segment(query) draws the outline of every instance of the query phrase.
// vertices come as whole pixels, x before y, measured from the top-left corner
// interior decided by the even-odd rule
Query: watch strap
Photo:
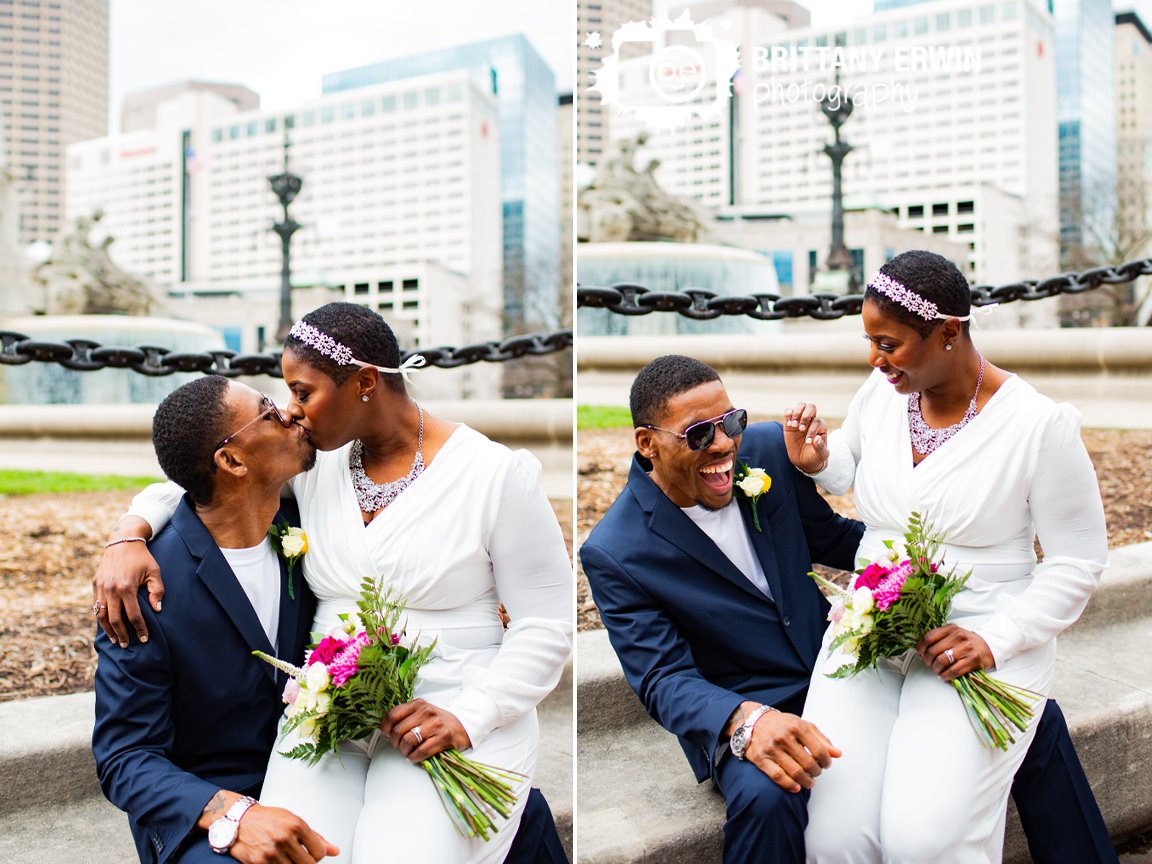
[[[776,710],[770,705],[761,705],[750,712],[731,739],[730,746],[734,755],[743,760],[755,726],[765,713]]]

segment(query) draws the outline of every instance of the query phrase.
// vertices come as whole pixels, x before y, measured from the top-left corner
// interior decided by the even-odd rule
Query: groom
[[[828,604],[807,572],[813,561],[850,571],[863,526],[835,514],[808,479],[791,467],[779,423],[747,424],[746,412],[734,408],[716,371],[702,362],[672,354],[652,361],[637,375],[629,397],[637,447],[626,488],[591,533],[579,552],[596,604],[627,679],[650,716],[677,736],[699,783],[710,777],[725,799],[724,860],[730,864],[803,861],[807,793],[841,753],[819,730],[800,717],[825,625]],[[1107,832],[1078,762],[1060,711],[1050,699],[1013,789],[1033,857],[1038,861],[1116,861]],[[748,467],[765,469],[772,486],[752,499],[733,482],[737,456]]]

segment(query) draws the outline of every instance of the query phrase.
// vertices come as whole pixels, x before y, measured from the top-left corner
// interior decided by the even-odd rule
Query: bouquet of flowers
[[[826,590],[832,605],[828,618],[833,627],[829,653],[841,653],[847,662],[828,676],[836,678],[851,676],[876,665],[879,658],[893,658],[912,650],[927,632],[946,624],[954,596],[963,586],[972,571],[958,577],[953,570],[944,571],[938,555],[943,539],[916,513],[911,514],[905,540],[905,556],[901,557],[890,540],[885,543],[889,550],[888,561],[877,561],[858,571],[849,591],[814,572],[809,574]],[[1024,731],[1033,714],[1032,705],[1041,695],[990,677],[984,670],[975,670],[950,681],[960,697],[977,736],[985,746],[1004,750],[1015,740],[1010,727]]]
[[[419,668],[428,660],[435,643],[423,647],[404,645],[404,631],[399,622],[405,605],[389,590],[383,594],[374,579],[363,580],[357,613],[339,615],[343,625],[327,635],[316,634],[304,666],[300,668],[258,650],[252,653],[289,675],[283,697],[288,706],[282,736],[294,731],[302,741],[284,755],[314,764],[326,753],[336,750],[341,741],[362,739],[377,731],[385,715],[394,707],[412,701]],[[508,817],[517,798],[512,785],[527,777],[469,759],[453,747],[419,763],[430,776],[452,820],[463,836],[487,839],[495,830],[494,816]]]

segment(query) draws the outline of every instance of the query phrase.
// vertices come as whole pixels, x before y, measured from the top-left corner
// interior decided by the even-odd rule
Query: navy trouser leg
[[[541,791],[536,788],[531,788],[514,841],[505,860],[505,864],[569,864],[550,808]]]
[[[1012,785],[1012,793],[1033,860],[1038,864],[1113,864],[1118,860],[1105,823],[1073,746],[1063,713],[1053,700],[1048,700],[1038,725],[1036,735]]]
[[[807,804],[809,792],[790,793],[781,789],[752,763],[739,760],[725,753],[715,774],[715,781],[726,801],[727,819],[724,828],[724,863],[730,864],[804,864],[804,832],[807,822]]]

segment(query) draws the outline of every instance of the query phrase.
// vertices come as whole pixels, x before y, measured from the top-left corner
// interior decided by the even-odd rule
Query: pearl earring
[[[369,400],[369,395],[364,393],[361,397],[361,401],[364,402],[368,402]]]
[[[952,350],[953,346],[952,344],[948,344],[945,346],[945,350],[950,351]]]

